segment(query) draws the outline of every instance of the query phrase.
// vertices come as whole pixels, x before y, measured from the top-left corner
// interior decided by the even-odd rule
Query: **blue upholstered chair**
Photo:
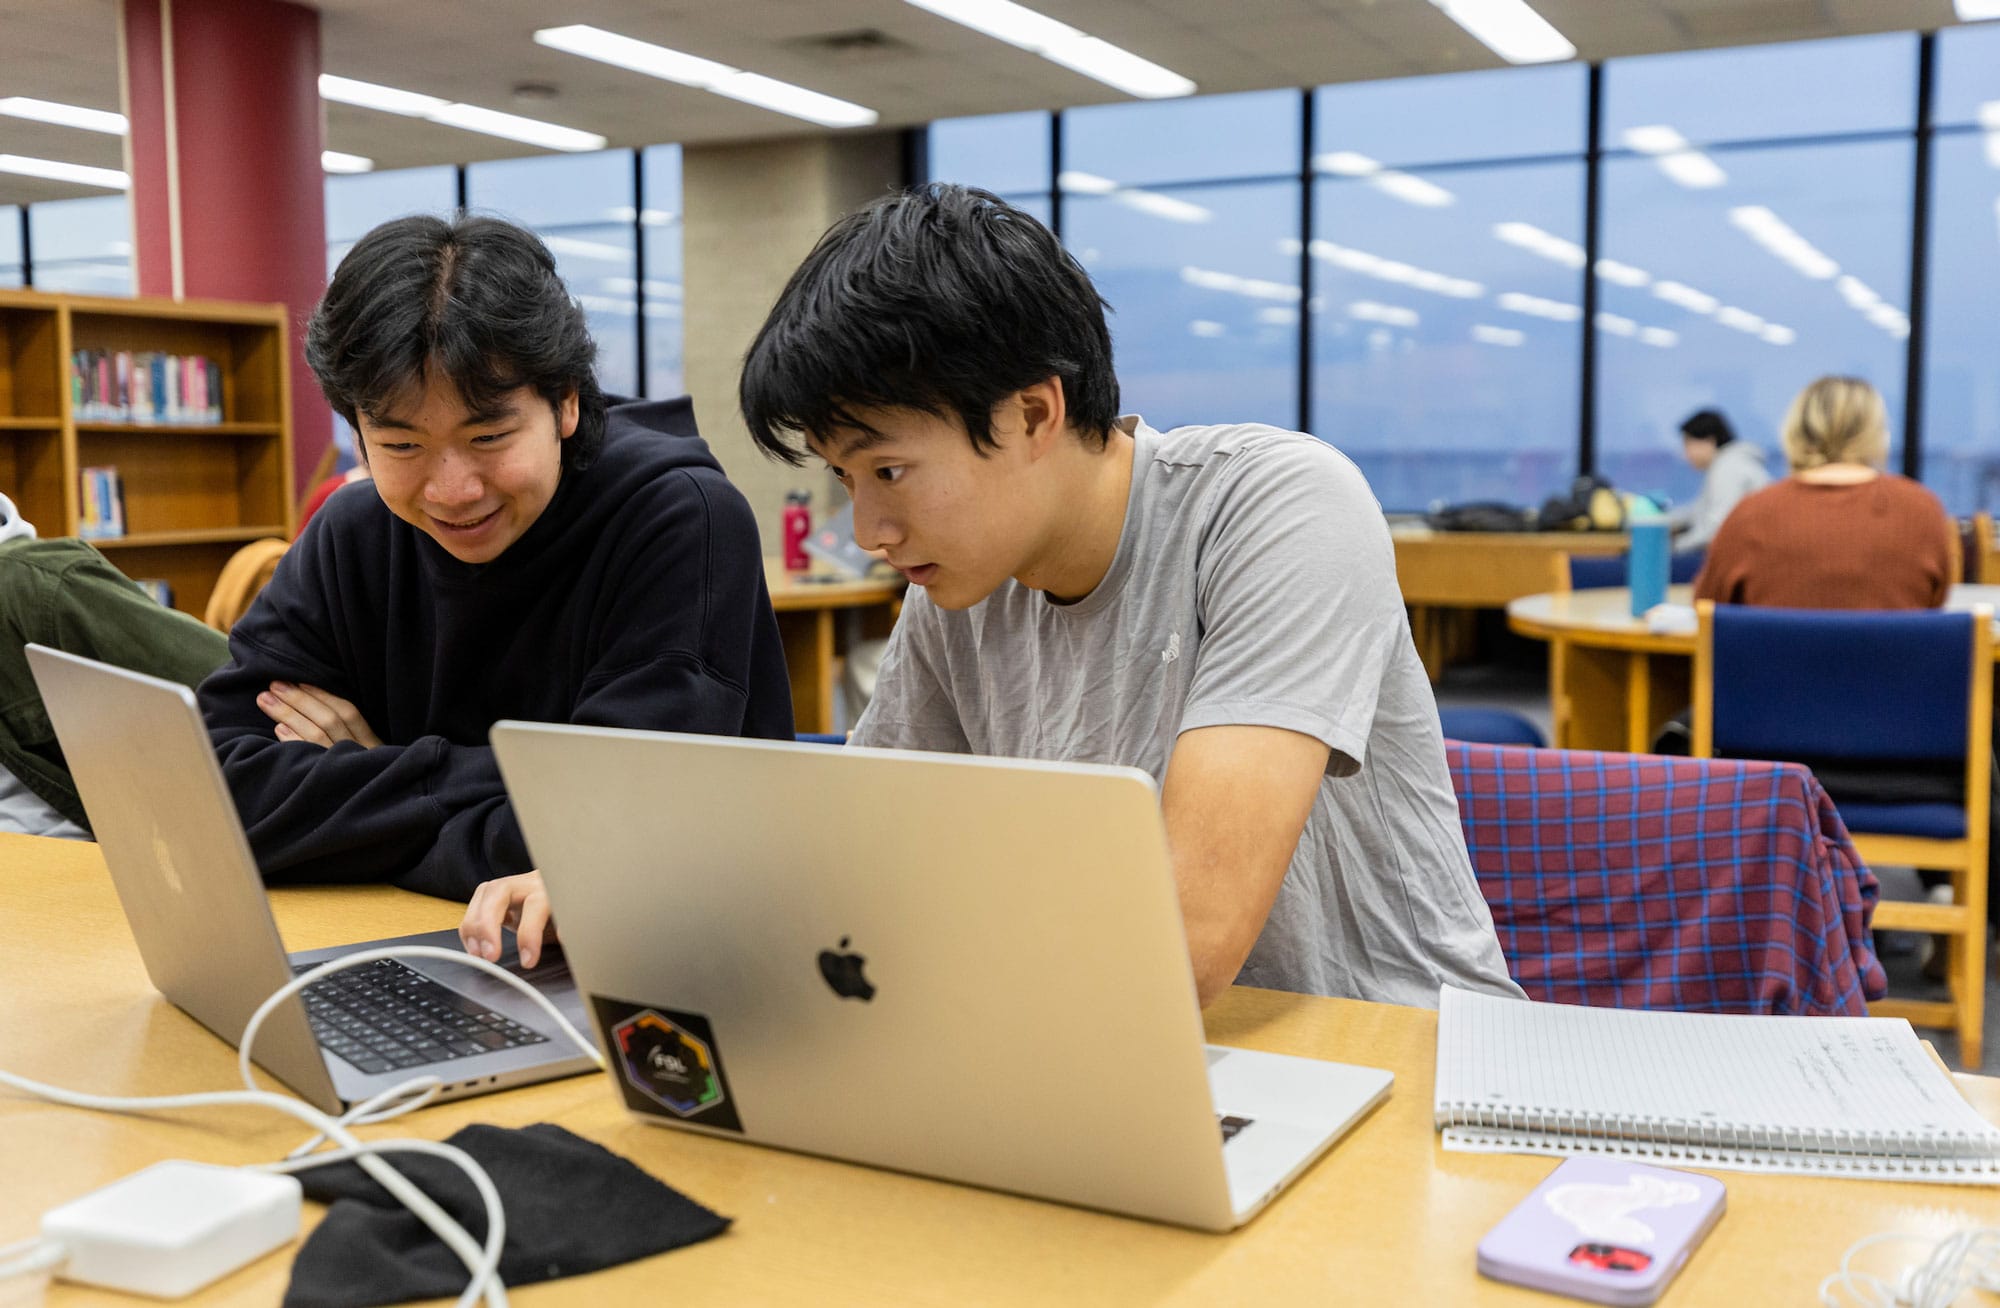
[[[1498,745],[1513,745],[1543,748],[1546,742],[1540,730],[1525,715],[1511,710],[1481,707],[1439,707],[1439,715],[1444,737],[1453,740]]]
[[[1948,939],[1949,1002],[1881,1001],[1872,1010],[1924,1025],[1956,1028],[1964,1065],[1978,1067],[1983,1016],[1993,674],[1991,620],[1989,610],[1889,612],[1792,610],[1704,603],[1698,604],[1699,632],[1694,674],[1693,752],[1696,757],[1723,756],[1846,765],[1959,764],[1964,768],[1963,803],[1836,803],[1857,848],[1867,861],[1949,872],[1952,904],[1883,902],[1874,913],[1874,927],[1940,933]]]
[[[795,739],[796,743],[807,743],[840,746],[844,746],[847,741],[847,733],[795,733]]]
[[[1628,570],[1627,555],[1599,556],[1567,555],[1569,588],[1573,590],[1622,587],[1627,584]],[[1692,582],[1705,558],[1705,549],[1674,553],[1670,557],[1670,584],[1686,584]]]

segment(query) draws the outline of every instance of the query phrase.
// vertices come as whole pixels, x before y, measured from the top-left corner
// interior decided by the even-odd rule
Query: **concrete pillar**
[[[777,554],[784,492],[795,487],[812,491],[815,519],[845,503],[843,490],[818,468],[794,469],[764,456],[750,440],[736,400],[742,359],[782,287],[823,231],[837,218],[902,183],[900,134],[882,132],[688,148],[683,150],[685,363],[687,384],[703,432],[729,475],[755,508],[766,555]]]

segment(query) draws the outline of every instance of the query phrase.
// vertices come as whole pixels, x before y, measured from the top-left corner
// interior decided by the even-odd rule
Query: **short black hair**
[[[1722,413],[1713,409],[1703,409],[1689,416],[1681,425],[1681,432],[1685,438],[1711,441],[1719,448],[1728,444],[1736,438],[1732,428]]]
[[[836,428],[868,429],[853,412],[862,407],[903,408],[961,420],[976,452],[997,448],[991,425],[992,410],[1007,395],[1055,376],[1063,389],[1070,427],[1088,444],[1103,448],[1118,414],[1118,391],[1104,301],[1081,266],[1042,223],[984,190],[933,183],[885,197],[834,223],[794,273],[746,355],[738,396],[750,433],[765,452],[794,465],[802,463],[801,435],[827,439]]]
[[[449,220],[424,214],[383,222],[361,238],[341,261],[307,327],[304,353],[328,402],[358,432],[358,414],[378,416],[436,370],[451,381],[474,413],[490,412],[507,392],[528,385],[557,411],[572,389],[578,396],[579,417],[576,431],[561,444],[565,469],[588,468],[604,439],[606,401],[594,375],[596,349],[583,313],[558,275],[553,257],[535,234],[500,218],[460,214]]]

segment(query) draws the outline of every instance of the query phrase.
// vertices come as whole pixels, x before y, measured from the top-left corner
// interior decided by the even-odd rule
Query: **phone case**
[[[1565,1160],[1478,1244],[1478,1270],[1492,1278],[1581,1299],[1615,1305],[1652,1305],[1720,1216],[1726,1203],[1724,1185],[1711,1177],[1608,1158],[1574,1157]]]

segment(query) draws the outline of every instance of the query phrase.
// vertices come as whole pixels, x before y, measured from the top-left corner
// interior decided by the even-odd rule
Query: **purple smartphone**
[[[1652,1305],[1721,1215],[1726,1199],[1722,1183],[1706,1176],[1607,1158],[1578,1156],[1567,1159],[1483,1238],[1478,1247],[1478,1269],[1492,1278],[1581,1299],[1616,1305]]]

